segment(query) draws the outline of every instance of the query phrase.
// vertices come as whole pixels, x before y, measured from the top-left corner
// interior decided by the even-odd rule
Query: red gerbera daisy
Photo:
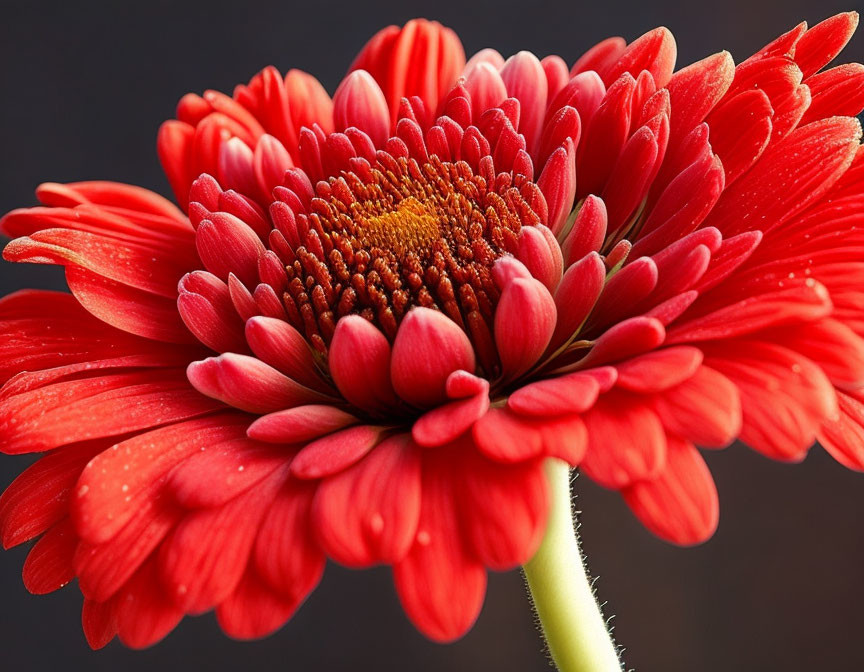
[[[568,465],[616,491],[650,530],[675,544],[695,544],[711,536],[719,519],[716,489],[697,448],[721,448],[737,438],[775,460],[800,461],[816,439],[845,466],[864,470],[864,263],[864,166],[857,115],[864,107],[864,67],[853,63],[821,71],[842,49],[858,22],[854,12],[792,30],[737,66],[725,51],[675,72],[675,42],[661,27],[630,43],[614,37],[593,47],[569,69],[561,58],[482,51],[468,61],[454,32],[423,19],[383,30],[362,50],[332,99],[310,74],[266,68],[230,96],[213,91],[185,96],[158,136],[159,156],[182,209],[141,188],[108,182],[42,185],[36,192],[44,206],[13,211],[2,220],[6,260],[64,265],[71,294],[26,290],[0,300],[0,448],[5,453],[46,452],[0,499],[0,524],[6,548],[39,537],[24,566],[24,583],[35,593],[51,592],[76,578],[84,596],[83,625],[91,646],[102,647],[117,634],[130,647],[150,646],[184,617],[214,609],[225,633],[240,638],[262,637],[282,625],[321,579],[326,557],[349,567],[389,564],[408,617],[432,640],[452,641],[472,626],[483,600],[487,571],[524,566],[556,661],[564,670],[587,658],[597,670],[618,666],[587,584],[568,576],[568,563],[580,560],[570,521]]]

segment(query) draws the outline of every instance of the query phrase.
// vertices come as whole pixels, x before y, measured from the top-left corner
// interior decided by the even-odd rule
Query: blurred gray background
[[[211,2],[73,3],[0,3],[0,211],[33,204],[32,190],[39,182],[110,178],[169,193],[155,154],[155,131],[183,93],[213,88],[228,92],[266,64],[300,68],[316,74],[332,92],[357,50],[379,27],[418,16],[439,19],[459,32],[469,54],[489,45],[507,54],[519,49],[561,54],[569,63],[596,41],[616,33],[630,39],[661,23],[675,32],[681,65],[726,48],[739,61],[804,18],[813,23],[833,13],[856,8],[851,0],[731,0],[720,3],[628,0],[499,2],[442,0],[435,2]],[[721,495],[721,524],[715,537],[704,546],[687,550],[670,547],[641,529],[616,496],[578,478],[584,544],[601,596],[607,601],[628,666],[640,672],[823,671],[864,669],[864,476],[844,470],[816,447],[802,466],[778,465],[736,446],[707,456]],[[80,596],[74,586],[46,597],[28,596],[19,579],[26,548],[0,553],[0,666],[4,670],[211,670],[540,671],[549,669],[518,572],[492,575],[485,607],[475,628],[460,642],[447,646],[433,645],[417,633],[402,614],[386,570],[355,572],[330,566],[322,584],[286,628],[262,642],[238,643],[221,635],[211,615],[187,620],[159,646],[143,652],[127,651],[116,641],[102,652],[90,652],[79,628]],[[62,288],[62,272],[55,268],[0,264],[0,295],[24,287]],[[5,487],[30,459],[1,457],[0,486]],[[842,60],[864,60],[864,36],[856,37]]]

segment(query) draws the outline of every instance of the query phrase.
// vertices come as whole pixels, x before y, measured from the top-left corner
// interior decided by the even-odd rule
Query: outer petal
[[[666,440],[662,426],[656,415],[644,401],[624,393],[611,393],[601,398],[585,417],[588,434],[588,449],[580,466],[589,477],[608,488],[620,489],[634,482],[653,478],[662,471],[666,458]]]
[[[429,110],[435,110],[437,103],[453,85],[465,66],[465,57],[462,45],[455,33],[436,22],[417,19],[408,22],[403,28],[391,26],[382,30],[371,39],[355,59],[350,70],[362,69],[368,71],[380,85],[390,106],[391,120],[395,121],[402,97],[419,96]]]
[[[313,509],[316,530],[322,545],[330,557],[347,566],[362,567],[378,563],[393,563],[402,559],[411,547],[416,533],[420,508],[420,450],[412,444],[408,435],[402,434],[387,439],[356,465],[338,474],[325,479],[316,492]]]
[[[482,564],[470,551],[459,530],[461,516],[452,486],[451,464],[446,455],[442,457],[435,453],[427,453],[424,459],[420,519],[414,543],[406,557],[394,566],[394,577],[397,591],[405,611],[421,632],[435,641],[446,642],[459,638],[469,629],[479,615],[486,589],[486,572]]]
[[[467,456],[462,465],[465,475],[461,497],[465,513],[465,534],[475,553],[485,565],[493,569],[506,570],[525,563],[534,555],[542,539],[548,514],[548,497],[546,476],[542,468],[542,460],[535,460],[515,465],[505,465],[493,462],[477,454],[473,446],[465,445],[463,449]]]
[[[639,481],[628,487],[622,493],[628,505],[647,528],[660,537],[676,544],[687,545],[700,543],[712,536],[717,527],[719,516],[719,505],[717,491],[708,468],[695,448],[688,442],[672,437],[667,437],[667,455],[666,466],[659,476],[651,480]]]

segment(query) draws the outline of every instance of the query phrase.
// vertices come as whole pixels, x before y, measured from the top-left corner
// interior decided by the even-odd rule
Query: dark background
[[[561,54],[569,63],[597,40],[617,33],[631,39],[661,23],[677,35],[680,65],[728,48],[739,61],[804,18],[813,23],[837,11],[853,9],[854,0],[729,0],[717,3],[632,0],[495,2],[467,1],[292,4],[286,2],[183,2],[115,3],[0,4],[0,212],[33,203],[32,190],[42,180],[114,179],[169,193],[155,156],[155,130],[184,92],[216,88],[228,92],[266,64],[316,73],[331,92],[359,47],[380,27],[419,15],[439,19],[458,31],[469,54],[489,45],[507,54],[519,49]],[[823,671],[864,669],[864,515],[864,476],[844,470],[817,447],[802,466],[775,465],[739,446],[707,456],[721,494],[721,524],[715,538],[697,549],[682,550],[657,541],[637,524],[616,496],[578,479],[584,543],[601,596],[608,602],[628,666],[640,672]],[[79,628],[80,597],[74,587],[38,599],[27,594],[18,577],[27,549],[19,548],[0,555],[0,668],[10,670],[119,670],[187,669],[204,670],[548,670],[519,573],[492,575],[485,607],[477,625],[461,642],[448,646],[433,645],[416,633],[401,612],[386,569],[358,573],[331,566],[321,586],[286,628],[260,643],[234,643],[219,632],[212,615],[187,620],[161,644],[145,652],[130,652],[115,642],[102,652],[90,652]],[[54,267],[0,265],[0,294],[24,287],[62,287],[62,274]],[[29,460],[0,458],[0,486],[7,485]],[[864,37],[858,36],[846,51],[844,61],[864,61]]]

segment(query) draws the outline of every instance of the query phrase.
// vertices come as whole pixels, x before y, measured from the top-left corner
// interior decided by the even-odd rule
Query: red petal
[[[234,309],[228,285],[212,274],[202,271],[196,271],[183,277],[180,282],[177,306],[184,323],[195,336],[204,344],[217,352],[248,352],[243,332],[243,324]]]
[[[77,266],[71,266],[66,268],[66,279],[72,293],[85,309],[100,320],[123,331],[150,339],[172,343],[193,343],[197,341],[183,323],[177,308],[176,300],[154,295],[108,279]]]
[[[304,405],[269,414],[258,419],[249,426],[248,434],[251,438],[272,443],[294,444],[307,442],[359,422],[355,416],[329,405]]]
[[[563,261],[560,247],[552,231],[543,224],[535,226],[522,226],[518,238],[518,249],[515,256],[527,267],[534,278],[540,281],[550,292],[554,292],[562,279]]]
[[[549,343],[556,325],[556,310],[554,300],[542,283],[533,279],[514,279],[504,287],[495,311],[494,330],[496,343],[504,375],[512,379],[527,371],[537,362]]]
[[[768,336],[767,340],[772,340],[799,353],[819,365],[834,385],[857,389],[864,381],[864,340],[848,327],[836,320],[828,318],[812,323],[784,328]]]
[[[676,143],[676,138],[681,138],[704,119],[707,114],[724,95],[731,84],[734,76],[734,62],[730,54],[724,51],[680,69],[672,76],[667,86],[670,96],[671,106],[675,113],[670,117],[670,144]]]
[[[313,506],[313,514],[318,537],[325,551],[336,561],[350,567],[364,567],[379,563],[392,564],[402,559],[411,548],[417,528],[420,506],[420,451],[412,444],[408,435],[402,434],[387,439],[356,465],[324,480],[317,490]]]
[[[145,370],[135,373],[121,373],[64,381],[0,398],[0,430],[5,438],[2,448],[8,454],[49,450],[65,444],[98,438],[115,436],[201,415],[216,410],[219,406],[195,393],[177,370]]]
[[[811,77],[807,82],[812,94],[812,102],[799,123],[804,124],[824,118],[835,116],[857,116],[864,108],[864,65],[854,63],[842,65]]]
[[[104,440],[65,448],[48,454],[23,471],[9,486],[0,498],[0,528],[4,548],[11,548],[40,534],[59,521],[67,514],[71,491],[86,463],[106,446]]]
[[[37,263],[60,264],[66,266],[79,266],[108,279],[154,295],[175,299],[177,283],[184,272],[194,265],[196,261],[190,249],[175,240],[168,242],[121,240],[115,237],[64,228],[38,230],[27,237],[17,238],[8,244],[3,251],[3,256],[7,261]]]
[[[200,613],[217,605],[231,594],[243,576],[261,521],[286,477],[285,470],[281,470],[255,487],[221,507],[187,514],[160,548],[159,559],[160,575],[170,598],[188,613]]]
[[[330,372],[337,387],[346,400],[363,410],[380,411],[392,408],[397,401],[390,379],[391,348],[385,336],[368,321],[359,316],[348,316],[338,320],[329,351],[328,361]]]
[[[810,279],[802,279],[798,282],[788,281],[790,288],[753,296],[720,308],[705,315],[691,318],[675,325],[667,334],[667,344],[724,339],[756,332],[767,327],[782,326],[818,319],[830,313],[832,307],[828,291],[820,284]]]
[[[457,501],[451,489],[452,476],[450,461],[432,457],[433,453],[428,453],[423,468],[422,497],[419,523],[414,543],[408,555],[394,566],[394,577],[397,591],[406,613],[421,632],[434,641],[445,642],[459,638],[469,629],[479,615],[486,589],[486,572],[482,564],[469,552],[459,532],[461,516],[457,510]]]
[[[839,462],[848,468],[864,472],[864,405],[861,390],[849,393],[837,392],[838,403],[840,412],[838,418],[824,422],[818,434],[819,443]]]
[[[217,357],[212,357],[190,364],[186,371],[189,382],[203,394],[245,411],[262,414],[326,399],[323,395],[307,388],[256,358],[230,353],[226,353]]]
[[[647,528],[663,539],[681,545],[689,545],[701,543],[711,537],[716,529],[719,518],[719,505],[716,487],[707,466],[692,444],[670,436],[667,440],[667,459],[665,469],[654,479],[635,483],[622,492],[628,505]]]
[[[683,437],[703,447],[722,447],[729,444],[740,432],[742,420],[741,402],[738,390],[728,378],[706,366],[701,366],[692,377],[675,387],[654,397],[654,409],[668,433]]]
[[[805,78],[818,71],[836,57],[848,42],[858,25],[858,12],[848,12],[835,15],[809,29],[800,39],[795,48],[794,57]]]
[[[639,393],[659,392],[680,384],[691,377],[700,365],[703,359],[701,351],[694,347],[686,346],[679,346],[656,351],[636,357],[616,366],[618,372],[617,385],[626,390]]]
[[[572,373],[528,384],[512,393],[507,402],[508,407],[517,413],[523,415],[544,417],[584,412],[594,404],[600,391],[600,386],[596,377],[582,373]]]
[[[768,457],[786,461],[799,461],[804,458],[823,421],[837,416],[837,404],[834,389],[820,368],[807,359],[790,350],[777,345],[752,341],[735,340],[706,350],[706,363],[728,377],[740,390],[743,413],[743,425],[740,435],[741,440]]]
[[[478,120],[484,112],[497,106],[507,97],[506,87],[497,69],[487,63],[479,63],[470,72],[466,72],[466,79],[464,85],[470,97],[473,117]]]
[[[254,551],[254,562],[256,570],[266,583],[288,601],[300,602],[317,585],[324,571],[325,557],[314,538],[310,518],[312,499],[317,485],[289,478],[270,505],[261,525]]]
[[[478,558],[488,567],[498,570],[509,570],[528,561],[536,552],[545,531],[548,509],[548,489],[541,459],[514,465],[505,465],[493,462],[476,454],[473,447],[465,446],[464,476],[460,497],[464,510],[465,534]]]
[[[148,559],[181,517],[181,511],[169,502],[150,499],[138,503],[133,517],[121,531],[111,536],[109,541],[95,546],[83,540],[77,547],[73,559],[73,565],[81,591],[85,598],[101,602],[108,600],[117,593]]]
[[[616,231],[627,223],[628,219],[645,196],[655,173],[654,168],[662,158],[659,135],[654,133],[649,127],[644,126],[631,136],[624,146],[601,192],[602,198],[607,207],[610,233]],[[667,123],[664,116],[662,123]]]
[[[538,148],[543,121],[547,106],[548,84],[543,67],[537,57],[526,51],[522,51],[507,60],[501,69],[501,77],[507,89],[507,95],[519,101],[521,112],[518,131],[525,136],[528,152],[534,156]]]
[[[740,93],[719,106],[709,117],[707,122],[711,131],[711,147],[721,159],[725,171],[726,183],[730,185],[754,165],[768,145],[773,131],[772,119],[774,112],[767,94],[762,89],[752,89]]]
[[[380,442],[384,429],[380,427],[368,425],[360,425],[341,430],[311,442],[298,453],[291,464],[291,474],[302,479],[316,479],[335,474],[349,467],[361,459]]]
[[[642,257],[630,263],[615,273],[607,281],[585,328],[589,330],[615,323],[621,323],[622,319],[633,313],[636,306],[655,289],[658,279],[658,271],[654,260],[649,257]]]
[[[373,78],[365,70],[355,70],[342,81],[333,98],[335,127],[340,132],[353,126],[366,133],[377,148],[383,147],[389,135],[390,123],[390,113],[383,93]]]
[[[451,373],[458,370],[474,372],[475,362],[473,349],[464,331],[442,313],[426,308],[413,308],[404,318],[399,328],[393,347],[391,362],[391,378],[393,387],[401,398],[416,406],[426,407],[435,405],[446,398],[445,389],[446,380]]]
[[[538,164],[545,166],[548,159],[556,149],[566,144],[568,138],[572,143],[575,149],[578,145],[581,135],[582,123],[578,111],[569,104],[560,108],[545,124],[542,137],[538,157]],[[574,181],[575,179],[575,164],[574,166]]]
[[[281,627],[295,612],[303,598],[293,599],[286,599],[273,592],[253,570],[247,570],[240,582],[230,596],[220,603],[216,610],[216,616],[221,629],[231,637],[245,640],[265,637]]]
[[[611,327],[597,339],[588,354],[578,363],[581,369],[588,368],[627,358],[654,349],[663,343],[666,333],[662,323],[654,317],[639,316],[625,320]]]
[[[562,279],[555,296],[557,319],[553,336],[551,340],[551,346],[558,347],[577,333],[592,310],[605,285],[606,277],[606,268],[599,254],[592,252],[568,268]]]
[[[480,390],[473,396],[453,401],[426,412],[412,425],[412,437],[420,446],[431,447],[442,446],[456,439],[464,433],[481,417],[486,413],[490,405],[488,381],[484,380]]]
[[[167,486],[178,503],[185,508],[212,508],[222,506],[235,497],[252,487],[256,486],[279,467],[287,464],[289,460],[283,451],[269,446],[256,443],[244,438],[231,442],[225,442],[193,454],[173,469],[168,478]]]
[[[70,520],[66,518],[47,531],[32,548],[26,559],[23,570],[23,581],[27,590],[34,594],[44,594],[52,592],[64,586],[74,578],[73,557],[78,541]]]
[[[588,71],[594,71],[602,73],[607,72],[610,66],[615,63],[626,48],[626,41],[622,38],[617,36],[608,38],[595,45],[579,58],[571,69],[571,75]]]
[[[371,39],[355,59],[349,70],[363,69],[368,71],[382,87],[394,120],[398,111],[400,100],[404,97],[419,96],[429,109],[435,109],[439,100],[450,90],[465,66],[464,50],[458,37],[454,32],[438,23],[415,18],[402,28],[391,26],[382,30]]]
[[[247,321],[245,327],[245,337],[256,356],[266,363],[307,387],[324,392],[328,389],[318,372],[308,343],[299,332],[285,321],[265,316],[255,316]]]
[[[588,434],[588,447],[580,467],[591,479],[610,489],[620,489],[636,481],[654,478],[664,467],[666,456],[666,441],[662,426],[657,416],[644,401],[633,395],[613,392],[603,396],[584,416]]]
[[[117,632],[116,620],[112,601],[101,603],[84,598],[82,613],[82,626],[88,643],[92,649],[97,650],[103,648],[113,639]]]
[[[857,120],[839,117],[813,123],[795,130],[781,143],[769,147],[754,168],[724,192],[703,225],[716,227],[727,237],[754,227],[749,222],[759,222],[759,229],[765,231],[784,221],[818,199],[848,168],[857,150],[862,128]],[[747,218],[742,218],[741,213],[747,213]]]
[[[604,75],[604,81],[608,84],[618,78],[621,74],[627,72],[636,78],[642,70],[647,70],[652,76],[658,88],[666,86],[672,75],[677,54],[677,50],[674,38],[668,29],[660,27],[646,33],[630,44],[619,57],[617,61]]]
[[[579,415],[572,414],[548,418],[536,419],[519,415],[505,408],[492,408],[473,427],[474,443],[483,454],[494,460],[505,463],[520,462],[544,455],[558,457],[573,465],[578,464],[582,459],[586,445],[585,427]]]
[[[573,227],[564,244],[565,260],[565,267],[577,262],[590,253],[599,251],[606,237],[608,218],[605,203],[598,197],[590,194],[583,202],[574,221]]]
[[[556,235],[562,231],[572,210],[576,191],[575,145],[568,137],[563,145],[554,150],[545,164],[537,184],[546,199],[549,210],[549,224],[551,229]]]
[[[636,82],[632,76],[625,73],[615,80],[606,93],[603,101],[587,127],[577,155],[577,196],[581,197],[593,193],[600,193],[608,178],[629,135],[631,102]]]
[[[207,269],[223,280],[227,281],[229,273],[233,273],[248,287],[254,287],[258,281],[258,258],[264,254],[265,249],[258,235],[245,222],[228,213],[218,212],[212,214],[210,218],[201,222],[197,230],[196,239],[196,246],[202,261]]]
[[[135,649],[145,648],[154,644],[167,635],[182,620],[183,612],[167,596],[161,588],[154,558],[143,567],[118,595],[115,604],[118,634],[121,640],[125,645]]]
[[[249,420],[243,415],[218,414],[157,429],[123,441],[95,457],[83,471],[77,485],[71,511],[78,532],[84,539],[93,543],[103,543],[117,534],[136,512],[165,473],[183,459],[205,447],[218,446],[220,442],[243,437]]]

